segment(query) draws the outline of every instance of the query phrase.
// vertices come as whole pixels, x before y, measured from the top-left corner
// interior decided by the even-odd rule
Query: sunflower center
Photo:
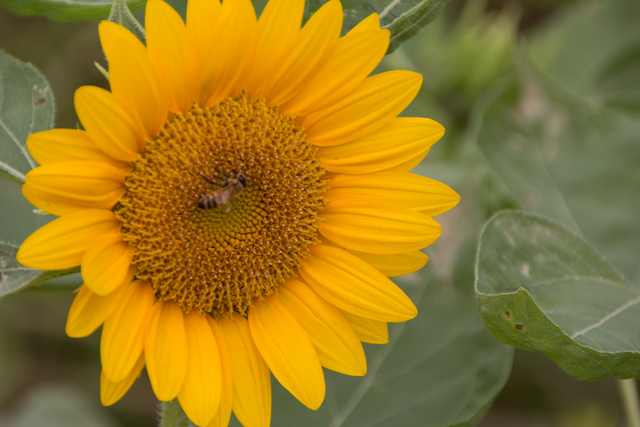
[[[301,128],[293,118],[281,115],[276,108],[267,108],[264,102],[241,97],[234,99],[229,98],[210,108],[193,107],[190,111],[177,113],[147,144],[126,180],[126,192],[115,210],[123,224],[121,234],[133,248],[136,277],[149,281],[159,300],[177,302],[185,313],[195,310],[216,316],[233,312],[245,314],[252,301],[274,293],[277,287],[294,274],[295,268],[308,253],[309,246],[317,242],[316,223],[319,210],[323,207],[324,169],[318,165],[315,147],[308,143]]]

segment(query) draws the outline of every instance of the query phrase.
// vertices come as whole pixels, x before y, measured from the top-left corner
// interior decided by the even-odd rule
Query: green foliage
[[[522,349],[543,351],[571,375],[584,380],[592,380],[611,375],[623,378],[640,377],[640,336],[632,326],[640,317],[640,289],[630,284],[592,247],[576,234],[561,225],[538,216],[516,211],[505,211],[493,217],[483,230],[479,244],[476,271],[476,289],[477,303],[487,327],[501,341]]]
[[[620,92],[611,90],[611,76],[606,85],[601,78],[604,70],[610,70],[610,62],[640,39],[640,32],[631,19],[619,20],[620,15],[640,16],[640,7],[634,2],[627,1],[598,6],[597,12],[586,6],[565,15],[562,20],[526,45],[530,54],[522,58],[517,78],[510,78],[507,84],[496,83],[491,88],[491,101],[477,115],[482,124],[474,141],[493,177],[498,177],[505,192],[517,201],[520,208],[551,217],[578,232],[634,283],[640,280],[637,257],[640,252],[640,224],[637,220],[639,181],[635,172],[640,161],[640,146],[637,142],[640,126],[637,114],[627,109],[614,108],[608,101]],[[626,85],[629,97],[638,91],[638,78],[631,79],[626,73],[615,73],[619,85]]]
[[[0,6],[4,7],[14,13],[22,15],[38,15],[57,20],[89,20],[106,19],[109,15],[111,8],[112,0],[0,0]],[[147,0],[128,0],[127,3],[131,10],[137,10],[144,6]]]
[[[52,128],[55,110],[53,93],[47,81],[37,69],[30,64],[22,62],[0,50],[0,87],[2,91],[0,95],[0,175],[11,179],[19,183],[24,183],[24,174],[36,166],[26,149],[26,138],[31,133]]]
[[[418,114],[428,114],[442,121],[448,131],[439,157],[463,170],[455,172],[437,169],[462,196],[461,208],[466,214],[457,221],[464,225],[458,233],[477,233],[473,226],[498,210],[517,207],[553,218],[583,236],[603,255],[599,255],[572,232],[548,220],[519,213],[506,233],[507,213],[488,224],[478,254],[478,305],[491,331],[502,341],[523,349],[543,351],[569,373],[584,380],[607,376],[638,377],[637,327],[640,315],[635,308],[640,272],[637,261],[640,250],[640,182],[637,172],[640,159],[638,104],[640,85],[637,77],[640,6],[635,1],[580,3],[552,16],[546,26],[530,32],[517,42],[517,15],[510,8],[489,14],[470,1],[454,25],[440,19],[407,46],[398,59],[426,75],[421,105],[413,105]],[[522,281],[523,265],[527,261],[530,273],[539,260],[550,276],[560,260],[575,269],[576,281],[542,287]],[[539,222],[565,243],[540,246]],[[588,330],[588,317],[607,320],[601,326]],[[437,178],[427,160],[418,170]],[[602,266],[600,274],[609,280],[593,279],[592,268]],[[525,255],[513,251],[513,240],[523,249]],[[584,263],[585,251],[591,254],[592,262]],[[622,275],[602,259],[610,259]],[[587,282],[577,278],[579,274],[590,277]]]

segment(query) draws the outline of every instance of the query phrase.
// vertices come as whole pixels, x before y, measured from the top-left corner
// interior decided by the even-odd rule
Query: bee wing
[[[227,203],[230,199],[234,193],[234,187],[236,186],[228,186],[221,189],[216,192],[217,194],[216,200],[219,206],[220,205]]]

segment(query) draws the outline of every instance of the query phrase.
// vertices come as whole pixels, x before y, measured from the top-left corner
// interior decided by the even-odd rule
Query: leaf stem
[[[404,41],[412,37],[417,33],[419,29],[425,26],[438,16],[443,7],[451,0],[422,0],[415,6],[405,12],[383,28],[388,28],[391,33],[390,43],[386,54],[390,54]],[[380,17],[382,23],[385,17],[390,13],[391,9],[401,2],[397,0],[394,0],[381,12]]]
[[[640,427],[640,406],[637,388],[634,379],[620,379],[618,382],[628,426],[631,427]]]
[[[159,427],[196,427],[190,421],[183,411],[181,406],[177,399],[165,402],[161,402],[159,417]]]

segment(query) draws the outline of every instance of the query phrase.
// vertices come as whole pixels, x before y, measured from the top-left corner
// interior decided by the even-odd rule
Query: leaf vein
[[[387,14],[389,14],[391,10],[402,2],[402,0],[394,0],[390,3],[380,12],[379,17],[380,21],[383,21]]]
[[[602,325],[614,317],[631,307],[640,303],[640,297],[638,297],[620,306],[616,309],[602,318],[598,321],[574,333],[571,337],[573,339],[590,331]]]

